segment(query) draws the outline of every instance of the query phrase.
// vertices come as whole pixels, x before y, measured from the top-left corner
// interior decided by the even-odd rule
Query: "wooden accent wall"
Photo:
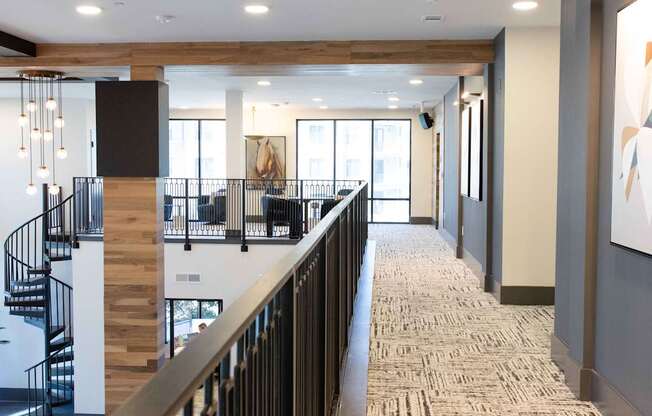
[[[145,383],[165,362],[164,252],[163,195],[163,184],[161,178],[104,178],[104,293],[105,359],[105,411],[108,416]]]

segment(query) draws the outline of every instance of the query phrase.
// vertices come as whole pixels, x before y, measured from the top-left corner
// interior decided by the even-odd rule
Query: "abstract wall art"
[[[615,87],[614,130],[613,145],[612,204],[611,239],[613,243],[652,255],[652,27],[649,23],[649,18],[652,14],[652,0],[638,0],[619,12],[618,17]]]

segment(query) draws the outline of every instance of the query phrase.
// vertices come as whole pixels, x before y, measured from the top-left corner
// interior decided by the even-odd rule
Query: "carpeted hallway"
[[[439,415],[600,416],[599,411],[590,403],[577,401],[563,382],[563,375],[549,358],[549,345],[553,322],[553,307],[502,306],[480,289],[478,280],[462,262],[455,259],[452,251],[432,226],[376,225],[370,227],[370,239],[377,241],[376,266],[374,278],[368,383],[368,416],[387,415],[435,416]]]

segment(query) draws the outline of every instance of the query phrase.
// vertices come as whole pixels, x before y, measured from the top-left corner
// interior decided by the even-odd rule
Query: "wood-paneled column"
[[[163,203],[164,185],[161,178],[168,175],[168,88],[162,81],[163,71],[160,67],[132,68],[132,81],[96,83],[98,154],[98,174],[104,177],[104,302],[105,366],[105,413],[109,415],[144,384],[165,362],[164,243]]]

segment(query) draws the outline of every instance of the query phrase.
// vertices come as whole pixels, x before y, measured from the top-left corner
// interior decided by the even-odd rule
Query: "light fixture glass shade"
[[[41,133],[39,129],[37,128],[33,128],[30,134],[31,139],[36,140],[40,140],[41,136]]]
[[[17,154],[20,159],[26,159],[28,155],[28,153],[27,149],[23,146],[21,146],[18,150]]]
[[[60,191],[60,187],[56,184],[51,184],[53,185],[48,186],[48,190],[49,194],[54,195],[58,195]]]
[[[57,102],[53,99],[55,98],[49,97],[46,103],[46,108],[51,111],[54,111],[57,107]]]
[[[26,193],[31,196],[35,195],[37,192],[37,187],[32,183],[30,183],[26,188]]]
[[[54,126],[57,128],[62,128],[65,126],[65,122],[62,116],[58,116],[54,121]]]
[[[47,166],[43,165],[37,169],[37,176],[40,178],[44,179],[49,177],[49,170]]]
[[[56,153],[58,159],[62,159],[62,160],[67,158],[68,154],[67,150],[64,148],[62,147],[58,149]]]
[[[36,102],[32,100],[30,100],[27,104],[27,110],[32,113],[36,111],[37,107]]]
[[[47,130],[43,133],[43,137],[46,142],[49,142],[53,140],[54,136],[52,131],[51,130]]]
[[[26,114],[25,115],[24,113],[20,115],[18,119],[18,123],[20,127],[24,127],[28,125],[29,120]]]

